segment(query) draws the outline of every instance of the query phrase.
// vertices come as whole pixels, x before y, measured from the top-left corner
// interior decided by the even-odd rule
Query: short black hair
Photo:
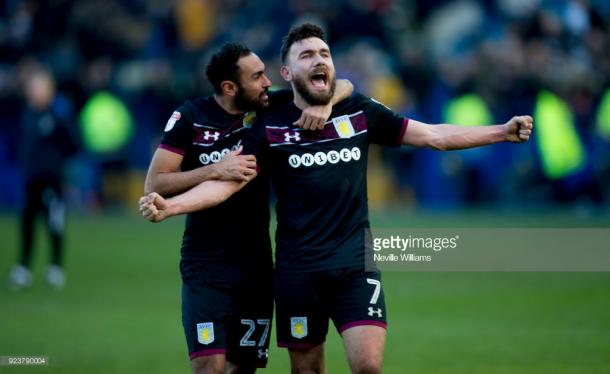
[[[226,80],[229,80],[239,84],[238,73],[239,68],[237,64],[239,59],[252,53],[250,49],[244,44],[237,42],[229,42],[222,45],[219,51],[213,54],[206,68],[206,73],[208,80],[212,85],[216,94],[222,94],[221,83]]]
[[[296,42],[313,37],[318,38],[326,42],[325,34],[321,27],[314,24],[308,23],[301,24],[303,25],[293,27],[286,36],[282,39],[281,56],[282,63],[285,63],[290,47]]]

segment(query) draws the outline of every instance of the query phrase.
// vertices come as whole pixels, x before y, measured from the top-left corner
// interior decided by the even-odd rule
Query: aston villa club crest
[[[254,123],[256,119],[256,112],[254,111],[250,111],[245,114],[243,118],[243,127],[250,128]]]
[[[333,118],[332,121],[335,127],[337,134],[342,138],[349,138],[355,135],[354,127],[353,126],[348,115],[344,115],[339,117]]]
[[[214,336],[214,331],[213,324],[214,323],[211,322],[207,323],[198,323],[197,326],[197,335],[199,343],[206,345],[207,345],[213,342],[215,337]]]
[[[307,317],[291,317],[291,335],[296,338],[299,339],[303,338],[303,337],[307,336],[308,332],[307,323]]]

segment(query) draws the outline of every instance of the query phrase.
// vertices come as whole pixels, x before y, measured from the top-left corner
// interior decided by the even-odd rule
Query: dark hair
[[[230,42],[223,44],[219,51],[213,54],[206,68],[206,73],[208,80],[212,85],[216,93],[218,94],[222,93],[221,84],[224,80],[229,80],[239,84],[238,75],[237,73],[239,69],[237,63],[239,59],[252,53],[250,49],[242,43],[234,42]]]
[[[319,26],[309,23],[305,23],[301,25],[293,27],[286,36],[282,39],[281,56],[282,63],[285,63],[290,47],[296,42],[309,38],[315,37],[320,39],[326,42],[324,31]]]

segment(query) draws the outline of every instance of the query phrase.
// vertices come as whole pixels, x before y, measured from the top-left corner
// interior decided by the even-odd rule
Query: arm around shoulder
[[[220,162],[203,166],[187,171],[179,171],[180,165],[183,159],[182,155],[160,148],[155,152],[148,171],[145,184],[145,193],[157,192],[164,196],[183,192],[193,187],[202,182],[213,180],[223,180],[227,181],[234,180],[239,182],[243,181],[247,181],[254,175],[256,175],[256,158],[251,155],[241,155],[242,147],[226,155]]]
[[[332,109],[334,105],[346,99],[352,95],[353,91],[353,85],[349,80],[341,79],[336,81],[336,88],[334,94],[327,105],[322,105],[310,106],[304,109],[300,118],[296,121],[293,124],[306,130],[319,130],[323,129],[332,112]]]

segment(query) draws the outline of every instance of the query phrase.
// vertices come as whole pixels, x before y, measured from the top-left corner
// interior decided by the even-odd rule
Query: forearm
[[[336,82],[336,89],[334,94],[330,101],[330,105],[333,106],[339,102],[348,98],[353,92],[353,84],[349,80],[345,79],[338,79]]]
[[[433,126],[435,134],[429,145],[431,148],[444,151],[449,150],[456,150],[472,148],[496,143],[506,141],[506,132],[502,125],[477,126],[475,127],[442,124]]]
[[[163,196],[171,196],[185,191],[203,182],[219,178],[219,174],[214,163],[212,164],[191,170],[182,172],[159,172],[152,174],[150,171],[146,178],[145,187],[145,193],[156,192]]]
[[[168,206],[167,210],[168,216],[190,213],[210,208],[220,204],[225,201],[231,196],[245,186],[249,182],[225,181],[221,181],[216,180],[203,182],[185,192],[175,196],[167,200]]]
[[[309,106],[303,109],[303,113],[299,119],[292,124],[306,130],[319,130],[323,128],[330,115],[331,115],[333,106],[339,102],[349,97],[353,91],[353,86],[349,80],[337,80],[334,94],[329,102],[325,105],[319,105]]]

